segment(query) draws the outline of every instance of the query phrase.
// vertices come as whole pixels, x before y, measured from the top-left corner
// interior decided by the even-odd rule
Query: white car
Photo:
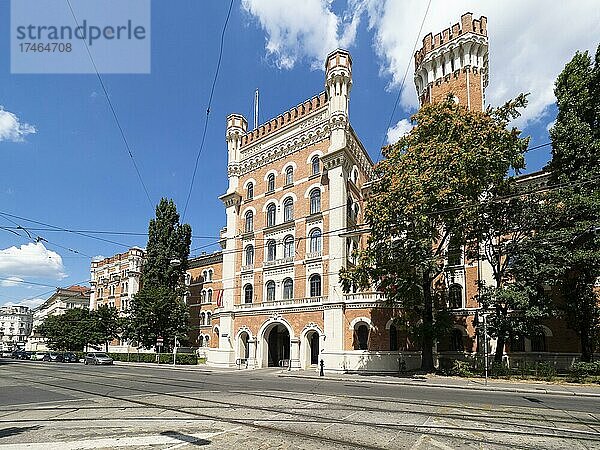
[[[46,355],[49,355],[49,352],[37,352],[33,354],[32,355],[31,360],[40,361],[42,361]]]

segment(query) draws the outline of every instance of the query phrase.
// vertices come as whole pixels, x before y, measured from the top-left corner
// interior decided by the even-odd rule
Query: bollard
[[[320,374],[318,375],[323,376],[324,376],[324,361],[322,358],[320,361]]]

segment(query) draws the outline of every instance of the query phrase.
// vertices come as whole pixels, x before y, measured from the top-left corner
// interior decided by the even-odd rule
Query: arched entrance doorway
[[[318,365],[319,361],[320,345],[320,336],[318,331],[314,330],[308,332],[305,337],[305,346],[306,344],[305,356],[306,366],[311,366]]]
[[[288,366],[290,357],[290,335],[288,329],[284,326],[280,324],[275,324],[271,329],[266,332],[267,337],[266,342],[267,340],[268,367],[278,367],[282,365]]]
[[[244,331],[244,332],[240,333],[239,337],[238,346],[238,358],[241,359],[247,360],[249,357],[249,335],[248,333]]]

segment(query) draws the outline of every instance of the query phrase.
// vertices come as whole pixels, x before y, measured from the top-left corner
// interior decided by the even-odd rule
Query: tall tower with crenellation
[[[487,18],[482,16],[478,19],[473,19],[472,13],[466,13],[461,16],[461,21],[435,35],[427,34],[423,40],[423,46],[415,54],[415,75],[414,79],[418,97],[421,105],[442,100],[450,93],[459,103],[466,106],[471,110],[483,110],[485,103],[485,90],[488,84],[488,51]]]

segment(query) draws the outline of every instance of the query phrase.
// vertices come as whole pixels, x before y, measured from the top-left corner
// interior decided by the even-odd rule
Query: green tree
[[[488,316],[488,332],[491,337],[496,338],[497,345],[494,360],[501,363],[503,357],[505,344],[509,338],[521,335],[531,335],[539,333],[541,320],[550,315],[549,301],[543,290],[527,282],[515,269],[515,262],[519,257],[520,244],[529,238],[535,232],[535,218],[539,208],[539,202],[518,186],[514,178],[508,177],[501,184],[490,189],[485,198],[478,206],[478,224],[472,231],[472,239],[479,244],[474,246],[470,256],[474,259],[481,258],[490,265],[493,282],[490,286],[481,280],[479,288],[479,302],[487,312],[490,308],[492,314]],[[480,254],[475,254],[479,248]]]
[[[188,311],[183,299],[185,291],[184,279],[187,268],[191,241],[191,227],[187,224],[179,224],[180,218],[174,202],[163,198],[156,207],[156,218],[151,220],[149,226],[149,234],[144,265],[141,278],[141,290],[133,297],[125,336],[148,348],[154,346],[158,337],[163,337],[166,349],[174,344],[175,338],[186,339],[188,329]]]
[[[73,308],[66,311],[61,315],[51,316],[47,317],[41,325],[36,330],[40,335],[46,339],[49,348],[55,350],[82,351],[89,342],[91,331],[90,311],[86,308]]]
[[[536,226],[538,232],[523,244],[521,254],[522,274],[527,274],[539,285],[545,285],[558,294],[557,308],[563,314],[569,325],[580,336],[582,357],[583,361],[590,361],[600,339],[600,299],[598,290],[593,287],[600,274],[600,234],[593,231],[600,226],[600,178],[598,168],[600,156],[600,46],[593,64],[588,53],[577,52],[558,77],[555,88],[558,110],[556,122],[550,132],[552,143],[552,159],[546,168],[550,173],[548,192],[540,195],[540,206]]]
[[[119,336],[122,331],[123,322],[119,314],[119,312],[115,307],[111,307],[107,305],[100,305],[98,308],[90,313],[90,327],[91,331],[89,339],[89,343],[94,344],[101,344],[105,346],[105,351],[108,351],[109,342],[119,337]]]
[[[520,170],[524,164],[523,154],[528,144],[527,139],[521,139],[519,130],[506,128],[510,119],[518,115],[517,108],[525,106],[526,98],[522,95],[500,108],[481,112],[469,111],[449,98],[444,102],[423,106],[412,119],[416,126],[395,144],[384,149],[384,159],[374,168],[377,179],[373,184],[366,208],[366,218],[371,230],[366,251],[361,253],[357,267],[340,272],[344,289],[348,291],[354,286],[366,289],[372,286],[385,294],[388,301],[402,311],[401,320],[419,331],[422,345],[422,370],[430,371],[434,369],[433,348],[436,337],[447,331],[448,321],[441,302],[443,287],[439,281],[444,271],[445,250],[451,237],[455,243],[465,244],[470,229],[474,228],[477,222],[477,209],[463,205],[476,205],[482,195],[492,187],[503,183],[510,168]]]

